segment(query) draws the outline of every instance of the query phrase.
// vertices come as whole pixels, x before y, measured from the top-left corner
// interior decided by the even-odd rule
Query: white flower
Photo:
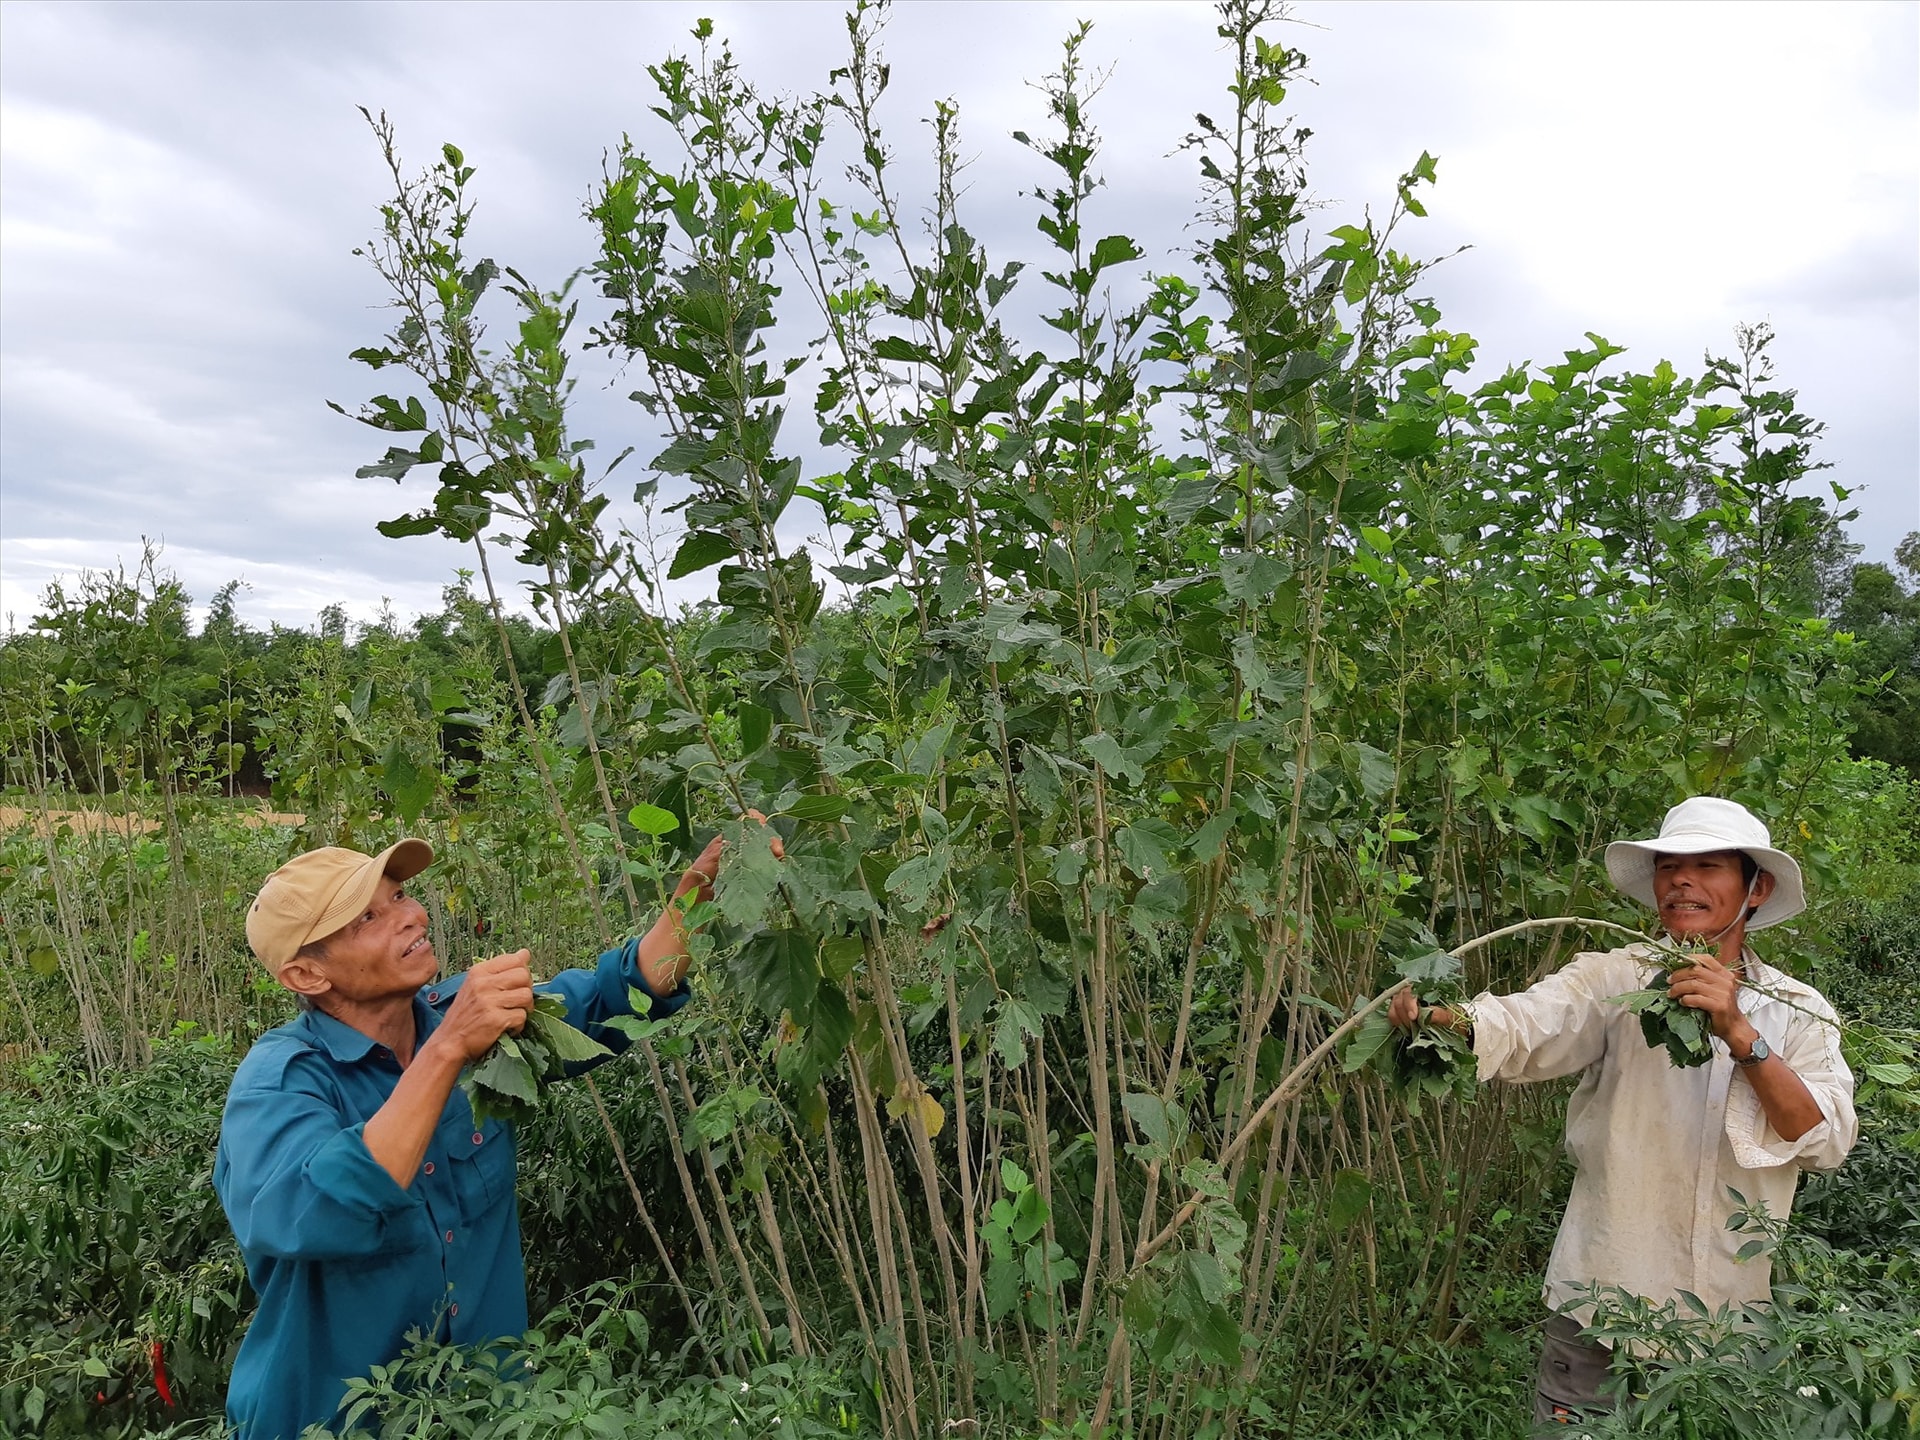
[[[742,1380],[740,1383],[740,1391],[744,1394],[750,1390],[750,1385],[748,1381]]]
[[[1849,1313],[1849,1307],[1843,1303],[1837,1305],[1836,1309],[1838,1313]]]
[[[1817,1397],[1820,1392],[1818,1386],[1810,1384],[1798,1387],[1797,1394],[1803,1397]]]

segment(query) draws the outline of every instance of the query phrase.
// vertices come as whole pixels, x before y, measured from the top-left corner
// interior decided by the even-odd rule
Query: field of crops
[[[534,1330],[508,1353],[422,1345],[355,1385],[367,1421],[388,1436],[1522,1437],[1527,1431],[1544,1264],[1566,1194],[1561,1085],[1475,1088],[1459,1054],[1417,1071],[1396,1045],[1356,1046],[1365,1007],[1406,977],[1431,1001],[1523,986],[1604,938],[1576,922],[1462,946],[1529,917],[1650,923],[1607,884],[1599,852],[1695,792],[1746,802],[1806,867],[1814,904],[1757,948],[1834,999],[1860,1086],[1863,1140],[1843,1170],[1805,1182],[1766,1312],[1741,1319],[1620,1305],[1612,1323],[1658,1348],[1641,1406],[1588,1432],[1734,1438],[1920,1434],[1920,754],[1920,598],[1887,566],[1852,565],[1815,474],[1819,428],[1770,369],[1764,329],[1697,374],[1628,370],[1591,335],[1558,363],[1475,380],[1475,341],[1442,323],[1410,245],[1435,168],[1423,155],[1369,219],[1309,232],[1301,136],[1281,119],[1301,58],[1263,37],[1258,5],[1223,8],[1233,85],[1204,131],[1194,253],[1150,257],[1100,227],[1092,85],[1073,40],[1042,87],[1051,127],[1030,142],[1054,177],[1032,202],[1053,261],[1029,273],[989,258],[968,230],[958,115],[936,111],[932,191],[902,195],[878,109],[889,75],[862,20],[831,95],[775,103],[709,45],[652,71],[679,153],[615,152],[590,204],[596,247],[576,288],[554,293],[466,247],[481,181],[453,145],[416,177],[379,124],[395,187],[368,253],[396,311],[361,355],[384,388],[361,415],[391,446],[365,473],[405,480],[416,508],[381,528],[473,542],[441,612],[409,623],[252,630],[222,591],[202,626],[157,562],[51,592],[33,626],[0,642],[6,794],[0,797],[0,1431],[31,1436],[212,1435],[253,1298],[210,1181],[221,1103],[239,1056],[293,1006],[244,948],[243,912],[265,874],[304,847],[428,837],[441,858],[419,886],[449,968],[525,945],[548,974],[648,925],[687,860],[718,830],[733,855],[695,949],[694,1002],[586,1083],[554,1085],[517,1143]],[[568,428],[579,345],[608,347],[637,387],[633,460]],[[671,612],[661,583],[706,574],[718,599]],[[814,413],[787,415],[787,376],[809,364]],[[1108,298],[1119,273],[1154,276],[1131,309]],[[791,544],[801,501],[818,509],[818,543]],[[745,812],[773,816],[781,861]]]

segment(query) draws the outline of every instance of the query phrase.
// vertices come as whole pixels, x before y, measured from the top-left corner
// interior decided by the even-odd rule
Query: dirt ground
[[[161,828],[158,820],[147,816],[90,810],[40,810],[0,804],[0,834],[31,826],[35,833],[43,834],[64,828],[83,835],[108,831],[121,834],[150,832]],[[250,828],[272,825],[297,825],[304,821],[303,815],[262,810],[241,813],[241,823]]]

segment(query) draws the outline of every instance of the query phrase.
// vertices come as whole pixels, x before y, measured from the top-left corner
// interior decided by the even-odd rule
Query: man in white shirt
[[[1481,1081],[1531,1082],[1581,1073],[1567,1110],[1566,1142],[1578,1170],[1547,1269],[1544,1297],[1551,1308],[1535,1400],[1536,1420],[1570,1422],[1609,1403],[1600,1393],[1611,1352],[1579,1336],[1591,1308],[1572,1303],[1588,1284],[1613,1285],[1659,1303],[1688,1290],[1713,1308],[1768,1299],[1771,1261],[1736,1259],[1745,1237],[1725,1228],[1738,1204],[1729,1191],[1783,1219],[1789,1213],[1800,1170],[1837,1168],[1857,1139],[1852,1076],[1842,1058],[1835,1012],[1818,991],[1762,963],[1745,944],[1746,934],[1798,914],[1806,905],[1798,865],[1771,844],[1767,828],[1740,804],[1697,796],[1673,808],[1653,841],[1612,843],[1607,852],[1608,875],[1624,893],[1656,909],[1667,935],[1687,948],[1692,964],[1671,972],[1669,995],[1706,1015],[1713,1036],[1710,1062],[1682,1069],[1646,1041],[1637,1015],[1616,1001],[1669,964],[1647,945],[1575,956],[1562,970],[1517,995],[1478,995],[1459,1015],[1442,1006],[1423,1012],[1409,991],[1394,998],[1390,1014],[1395,1025],[1439,1024],[1470,1035]]]

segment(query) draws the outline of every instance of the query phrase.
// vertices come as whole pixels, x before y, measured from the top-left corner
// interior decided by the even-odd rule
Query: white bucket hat
[[[1768,828],[1738,802],[1699,795],[1669,809],[1657,838],[1646,841],[1618,841],[1608,845],[1605,857],[1608,873],[1618,890],[1657,910],[1653,884],[1656,857],[1663,854],[1695,854],[1732,850],[1744,852],[1775,879],[1774,891],[1745,924],[1749,932],[1784,921],[1806,908],[1800,867],[1788,854],[1771,847]]]

